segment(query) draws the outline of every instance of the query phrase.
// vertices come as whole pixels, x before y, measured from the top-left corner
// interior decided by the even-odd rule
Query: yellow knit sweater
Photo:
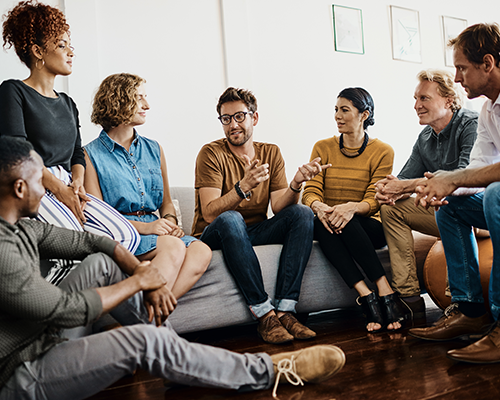
[[[332,206],[349,202],[367,202],[370,206],[370,211],[366,216],[374,216],[378,219],[379,204],[375,199],[375,190],[374,183],[391,173],[393,166],[394,152],[391,146],[377,139],[371,139],[363,153],[359,157],[349,158],[342,154],[339,147],[339,138],[335,136],[327,139],[321,140],[314,145],[311,156],[311,160],[317,157],[321,157],[321,164],[331,163],[333,166],[323,171],[306,184],[302,198],[303,204],[310,206],[316,200]],[[359,148],[346,148],[347,150],[354,151]]]

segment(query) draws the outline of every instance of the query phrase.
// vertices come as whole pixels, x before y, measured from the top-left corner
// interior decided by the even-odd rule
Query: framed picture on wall
[[[442,16],[443,29],[444,39],[444,45],[445,65],[450,67],[454,67],[453,60],[453,53],[452,49],[448,47],[448,43],[450,39],[456,38],[467,26],[467,20],[452,17]]]
[[[392,41],[393,59],[418,63],[422,63],[421,56],[420,34],[419,23],[419,11],[394,6],[390,6],[391,14],[391,23]]]
[[[364,39],[363,34],[362,11],[359,9],[336,5],[332,5],[334,34],[335,51],[359,54],[364,54]]]

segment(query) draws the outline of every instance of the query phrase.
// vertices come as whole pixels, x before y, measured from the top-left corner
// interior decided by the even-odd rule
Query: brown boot
[[[288,382],[294,385],[303,385],[303,382],[317,383],[326,380],[342,369],[345,363],[345,355],[343,351],[336,346],[330,345],[316,345],[301,350],[276,354],[271,356],[276,377],[273,393],[273,397],[277,398],[276,394],[278,383],[283,383]]]
[[[259,334],[265,342],[273,344],[279,344],[286,343],[292,341],[294,337],[290,335],[280,322],[278,318],[275,313],[271,313],[266,317],[264,317],[259,320],[259,324],[257,330]]]
[[[297,320],[293,314],[287,312],[279,318],[280,322],[289,333],[296,339],[304,340],[314,338],[316,335],[316,333],[302,324]]]

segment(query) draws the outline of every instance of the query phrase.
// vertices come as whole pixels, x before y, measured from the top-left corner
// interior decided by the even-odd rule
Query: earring
[[[38,66],[38,62],[41,60],[37,59],[35,65],[36,69],[38,69],[40,70],[43,69],[43,68],[45,64],[45,62],[43,58],[41,59],[42,63],[42,66],[39,68]]]

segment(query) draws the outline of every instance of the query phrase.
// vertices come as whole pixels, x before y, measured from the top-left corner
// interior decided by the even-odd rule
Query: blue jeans
[[[252,246],[271,244],[283,244],[279,265],[275,297],[276,310],[288,312],[295,312],[295,306],[299,297],[303,274],[309,258],[312,247],[313,235],[313,213],[309,207],[295,204],[287,207],[271,218],[247,227],[241,213],[234,211],[227,211],[221,214],[209,225],[205,229],[200,238],[204,242],[213,250],[221,249],[227,266],[255,317],[259,318],[274,309],[270,299],[264,288],[260,264]]]
[[[497,320],[500,313],[500,189],[500,182],[496,182],[489,185],[485,191],[471,196],[451,196],[447,197],[449,204],[442,207],[436,214],[436,219],[444,247],[448,270],[448,276],[452,297],[452,301],[482,303],[484,302],[480,280],[477,243],[472,228],[475,227],[489,230],[493,246],[494,253],[489,285],[489,301],[493,317]]]
[[[58,344],[31,362],[21,363],[4,387],[0,389],[0,400],[55,399],[70,399],[74,400],[86,398],[102,390],[122,377],[131,374],[139,367],[155,375],[181,384],[205,387],[217,387],[244,391],[270,388],[274,378],[274,369],[271,358],[266,353],[240,354],[223,349],[187,341],[176,334],[168,320],[160,328],[149,323],[147,312],[142,302],[142,293],[138,293],[110,312],[124,327],[110,331],[73,339]],[[96,254],[85,259],[60,285],[63,290],[77,291],[92,287],[100,287],[118,283],[127,277],[109,257],[102,254]]]

